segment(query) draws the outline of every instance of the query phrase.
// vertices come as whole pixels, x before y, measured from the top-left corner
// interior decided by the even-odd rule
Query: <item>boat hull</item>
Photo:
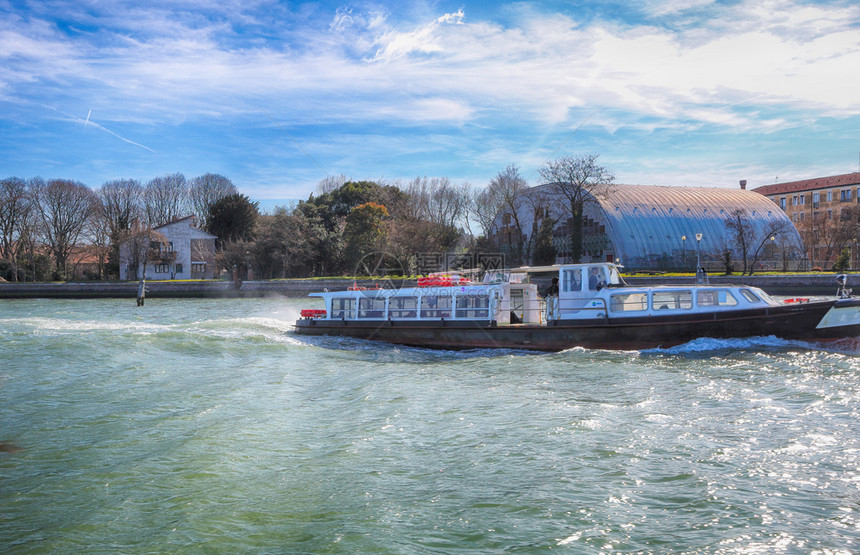
[[[699,338],[735,338],[765,336],[814,341],[826,341],[860,336],[860,300],[846,299],[733,311],[721,311],[665,316],[606,318],[587,320],[561,320],[545,325],[525,325],[497,326],[491,321],[414,321],[301,319],[296,324],[295,333],[303,335],[341,336],[413,346],[443,349],[508,348],[544,351],[557,351],[577,347],[631,350],[673,346]]]

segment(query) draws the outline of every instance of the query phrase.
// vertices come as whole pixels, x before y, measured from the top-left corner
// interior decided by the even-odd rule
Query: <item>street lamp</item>
[[[697,248],[697,270],[700,266],[700,259],[699,244],[704,234],[700,233],[696,233],[695,238],[696,236]]]
[[[682,238],[682,267],[684,267],[686,263],[685,260],[686,256],[685,255],[685,243],[687,238],[686,235],[682,235],[681,240]]]

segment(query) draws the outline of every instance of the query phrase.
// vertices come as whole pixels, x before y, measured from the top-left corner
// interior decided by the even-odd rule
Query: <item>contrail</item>
[[[146,150],[153,153],[157,153],[153,149],[141,144],[130,140],[125,138],[114,132],[104,127],[97,123],[93,122],[94,126],[130,144],[137,146]]]
[[[146,150],[153,153],[157,153],[152,149],[139,143],[129,140],[114,132],[95,122],[91,122],[90,118],[92,110],[91,108],[84,123],[84,127],[91,123],[95,127],[104,131],[114,136],[123,141]],[[42,105],[73,120],[80,121],[80,118],[62,111],[54,107]]]

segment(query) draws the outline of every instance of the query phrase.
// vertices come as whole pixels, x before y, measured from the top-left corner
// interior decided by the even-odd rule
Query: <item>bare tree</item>
[[[742,274],[752,275],[756,264],[769,242],[773,243],[788,233],[790,224],[784,220],[770,220],[762,227],[757,228],[750,219],[746,210],[740,208],[733,211],[725,223],[730,239],[734,244],[741,255],[743,266]]]
[[[352,180],[351,179],[342,174],[335,176],[328,176],[318,182],[316,189],[317,193],[321,195],[331,193],[338,189],[346,183]]]
[[[466,200],[463,195],[463,189],[452,184],[448,177],[438,178],[417,177],[406,186],[406,192],[409,198],[411,219],[426,220],[439,225],[454,227],[461,221],[465,206]]]
[[[541,227],[545,219],[551,220],[554,227],[555,221],[550,216],[549,211],[549,207],[551,203],[551,198],[547,191],[539,189],[532,189],[522,196],[530,211],[532,226],[524,252],[525,258],[533,261],[535,248],[540,232]]]
[[[496,236],[498,231],[498,221],[497,217],[501,210],[501,205],[495,191],[488,188],[474,190],[471,199],[471,213],[476,222],[480,226],[483,237],[488,240]]]
[[[36,193],[37,204],[45,240],[54,258],[57,271],[61,279],[65,279],[67,275],[67,264],[69,255],[80,239],[92,217],[98,200],[96,194],[84,184],[72,180],[54,179],[37,188]]]
[[[13,177],[0,181],[0,256],[9,262],[12,272],[12,280],[18,282],[18,259],[25,244],[22,240],[23,232],[29,215],[33,208],[32,197],[27,182],[22,179]]]
[[[826,266],[829,262],[834,261],[841,249],[857,237],[857,225],[858,215],[856,207],[849,207],[841,209],[835,218],[831,212],[824,216],[806,218],[797,223],[798,230],[808,250],[808,254],[814,265]]]
[[[494,204],[498,214],[501,213],[502,217],[500,233],[502,233],[511,250],[510,254],[514,259],[513,263],[520,264],[525,261],[526,239],[520,217],[519,210],[528,195],[529,188],[525,179],[520,176],[518,167],[510,163],[504,170],[499,172],[490,182],[487,187],[487,200]]]
[[[191,206],[197,217],[197,228],[206,229],[211,206],[220,200],[228,196],[239,193],[237,189],[230,179],[218,174],[207,173],[191,179],[189,190],[189,198]]]
[[[96,255],[98,260],[98,279],[107,279],[107,264],[112,248],[112,236],[108,222],[104,215],[104,205],[100,202],[96,202],[93,211],[93,216],[90,220],[88,228],[89,241],[92,247],[89,252]],[[86,248],[81,254],[87,254]]]
[[[152,227],[165,224],[185,215],[188,209],[188,187],[184,175],[180,173],[175,173],[154,178],[148,182],[144,190],[144,216],[148,225]]]
[[[144,190],[139,181],[131,179],[124,179],[105,182],[97,191],[100,202],[100,207],[98,216],[100,220],[98,229],[107,233],[110,245],[109,258],[112,266],[116,265],[115,270],[118,270],[119,258],[119,248],[121,237],[125,237],[134,221],[141,218],[143,214],[143,196]]]
[[[101,215],[105,220],[111,234],[118,234],[129,230],[133,221],[142,217],[143,194],[144,190],[139,181],[131,179],[123,179],[105,182],[97,191],[102,208]]]
[[[587,204],[609,193],[614,179],[613,174],[606,168],[597,164],[598,155],[590,154],[578,156],[565,156],[547,163],[538,171],[544,183],[555,184],[557,192],[567,201],[566,207],[571,217],[571,256],[572,262],[580,262],[583,250],[583,233],[584,211]]]

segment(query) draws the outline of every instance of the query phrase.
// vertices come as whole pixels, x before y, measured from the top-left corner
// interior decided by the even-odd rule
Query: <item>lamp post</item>
[[[700,257],[699,244],[704,234],[700,233],[696,233],[695,237],[696,237],[697,259],[697,270],[700,266]]]
[[[682,268],[686,265],[685,259],[686,258],[685,251],[685,243],[687,238],[686,235],[682,235],[681,239],[682,241]]]

